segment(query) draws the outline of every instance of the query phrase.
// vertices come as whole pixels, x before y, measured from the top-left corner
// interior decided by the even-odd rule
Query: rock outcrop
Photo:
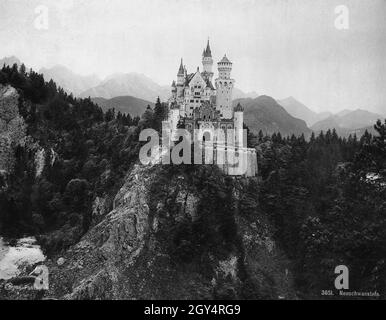
[[[14,87],[0,85],[0,172],[7,174],[13,170],[15,160],[14,159],[14,149],[19,145],[24,145],[26,134],[26,127],[23,118],[19,115],[18,104],[19,95]]]
[[[50,275],[50,290],[45,296],[68,299],[164,299],[261,298],[295,297],[292,288],[292,280],[285,260],[270,238],[270,230],[265,218],[248,216],[239,206],[251,182],[244,178],[233,178],[232,200],[234,204],[232,218],[224,217],[235,229],[224,229],[220,218],[203,217],[203,193],[190,179],[177,171],[171,174],[160,166],[148,167],[136,165],[127,176],[126,182],[119,191],[114,201],[114,209],[84,235],[80,242],[48,263]],[[225,231],[224,238],[216,235],[221,227]],[[62,257],[63,265],[55,263],[58,257]],[[191,232],[196,242],[187,237]],[[234,231],[228,237],[226,231]],[[203,242],[199,237],[207,237]]]

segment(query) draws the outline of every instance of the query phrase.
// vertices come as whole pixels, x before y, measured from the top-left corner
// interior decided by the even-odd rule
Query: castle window
[[[203,135],[203,139],[204,143],[206,141],[211,141],[211,133],[207,131],[206,132],[205,131]]]
[[[194,100],[190,100],[191,103],[194,103]]]

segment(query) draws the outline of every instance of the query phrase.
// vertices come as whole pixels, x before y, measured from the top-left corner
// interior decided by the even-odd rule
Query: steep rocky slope
[[[161,167],[145,167],[136,165],[127,177],[126,182],[116,196],[114,209],[86,234],[79,243],[68,250],[57,264],[58,255],[48,263],[50,274],[50,297],[73,299],[177,299],[236,298],[293,298],[292,281],[286,262],[270,237],[270,228],[264,216],[251,214],[244,207],[250,205],[246,197],[256,185],[256,179],[225,178],[213,168],[198,168],[185,170]],[[200,185],[210,183],[210,179],[203,182],[198,176],[220,178],[217,183],[229,185],[228,191],[218,191],[218,195],[206,195],[204,190],[214,190]],[[216,213],[212,206],[224,202],[224,208]],[[194,175],[188,172],[194,169]]]

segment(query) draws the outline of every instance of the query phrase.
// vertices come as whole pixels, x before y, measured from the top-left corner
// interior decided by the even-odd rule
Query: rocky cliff
[[[181,168],[156,166],[146,167],[136,165],[127,176],[126,181],[115,197],[114,209],[84,235],[80,242],[61,255],[48,261],[50,276],[50,289],[46,296],[70,299],[157,299],[268,298],[293,297],[292,282],[286,261],[270,237],[270,228],[264,215],[253,212],[253,191],[257,184],[257,180],[225,177],[216,168],[208,167]]]
[[[19,96],[17,92],[13,87],[0,85],[0,173],[5,175],[12,171],[14,166],[14,149],[19,145],[25,145],[26,127],[23,118],[19,115],[18,106],[18,102]]]

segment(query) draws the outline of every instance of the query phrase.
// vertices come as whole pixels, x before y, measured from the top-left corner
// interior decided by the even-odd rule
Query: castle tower
[[[225,119],[230,119],[233,117],[232,100],[232,92],[235,80],[230,78],[230,74],[232,69],[232,64],[226,56],[225,54],[220,62],[218,62],[218,67],[219,77],[215,80],[216,90],[216,107],[220,112]]]
[[[172,103],[170,107],[169,115],[170,127],[172,131],[171,137],[171,141],[175,141],[176,139],[175,135],[180,117],[178,116],[180,115],[179,108],[177,103]]]
[[[211,82],[214,74],[212,70],[213,65],[213,61],[210,47],[209,42],[209,38],[208,40],[206,49],[203,50],[202,59],[203,68],[203,72],[208,78]]]
[[[182,97],[183,93],[183,89],[185,77],[185,69],[183,65],[183,61],[181,57],[181,61],[179,69],[177,75],[177,97]]]
[[[176,99],[177,88],[176,85],[175,81],[173,80],[171,87],[172,98],[175,99]]]
[[[236,107],[234,109],[234,119],[235,139],[235,146],[239,147],[243,147],[244,140],[243,133],[243,114],[244,110],[240,103],[238,103]]]

